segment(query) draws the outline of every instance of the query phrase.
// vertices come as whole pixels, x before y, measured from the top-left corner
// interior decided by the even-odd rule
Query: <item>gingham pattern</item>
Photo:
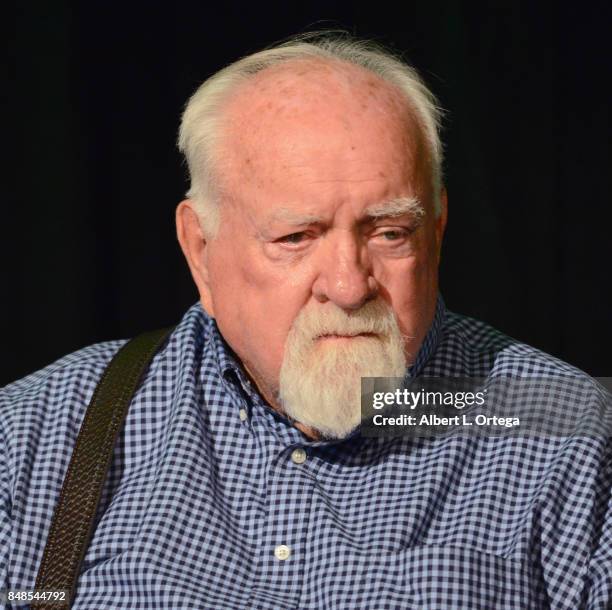
[[[157,355],[132,404],[105,489],[94,533],[80,577],[74,609],[340,610],[575,609],[607,609],[612,595],[612,483],[610,438],[497,438],[363,439],[358,433],[340,442],[309,441],[284,418],[272,411],[252,388],[212,320],[195,304],[179,324],[166,347]],[[102,371],[122,342],[116,341],[87,347],[1,390],[0,422],[3,440],[0,505],[0,588],[32,588],[57,498],[82,417]],[[411,373],[438,376],[579,374],[572,367],[504,336],[480,322],[445,311],[440,298],[435,319]],[[593,382],[585,399],[604,412],[606,397]],[[290,558],[279,561],[273,552],[279,544],[290,547]],[[307,457],[300,465],[290,455],[297,447],[305,448]]]

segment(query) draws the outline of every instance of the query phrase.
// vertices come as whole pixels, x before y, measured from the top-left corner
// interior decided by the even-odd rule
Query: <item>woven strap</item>
[[[67,600],[62,603],[36,602],[30,606],[35,610],[54,608],[69,609],[73,600],[80,568],[92,533],[95,518],[107,472],[110,466],[115,442],[126,416],[132,398],[154,355],[163,344],[172,329],[163,329],[142,334],[127,342],[116,354],[106,369],[92,397],[79,432],[52,520],[49,534],[35,585],[36,590],[67,590]]]

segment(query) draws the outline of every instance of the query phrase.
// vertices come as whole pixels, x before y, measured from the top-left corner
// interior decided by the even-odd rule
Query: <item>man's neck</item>
[[[266,403],[274,410],[290,420],[294,427],[304,434],[310,440],[320,440],[323,436],[314,428],[290,418],[285,412],[282,407],[276,399],[277,392],[267,387],[267,385],[260,380],[257,375],[253,373],[246,363],[242,363],[248,376]]]

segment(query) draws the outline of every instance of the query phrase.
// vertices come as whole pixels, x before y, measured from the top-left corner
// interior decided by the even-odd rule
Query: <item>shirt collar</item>
[[[210,322],[209,341],[211,345],[214,359],[219,375],[223,380],[234,384],[238,382],[242,388],[247,394],[251,395],[254,391],[246,373],[238,357],[223,337],[218,327],[215,319],[211,318]]]
[[[438,294],[434,316],[432,323],[424,339],[413,363],[408,369],[407,374],[408,377],[415,377],[419,375],[427,362],[435,352],[439,343],[446,316],[446,308],[441,294]]]

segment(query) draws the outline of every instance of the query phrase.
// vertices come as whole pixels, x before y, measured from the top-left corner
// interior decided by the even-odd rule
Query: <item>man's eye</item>
[[[406,232],[405,231],[395,230],[389,230],[391,231],[386,231],[382,234],[387,241],[394,241],[402,238],[406,236]]]
[[[297,232],[284,236],[277,240],[277,241],[281,243],[292,244],[298,244],[305,240],[306,234],[305,232]]]
[[[385,230],[375,233],[373,237],[378,238],[384,241],[391,242],[397,242],[402,240],[408,237],[411,231],[407,229],[401,228],[391,229]]]

